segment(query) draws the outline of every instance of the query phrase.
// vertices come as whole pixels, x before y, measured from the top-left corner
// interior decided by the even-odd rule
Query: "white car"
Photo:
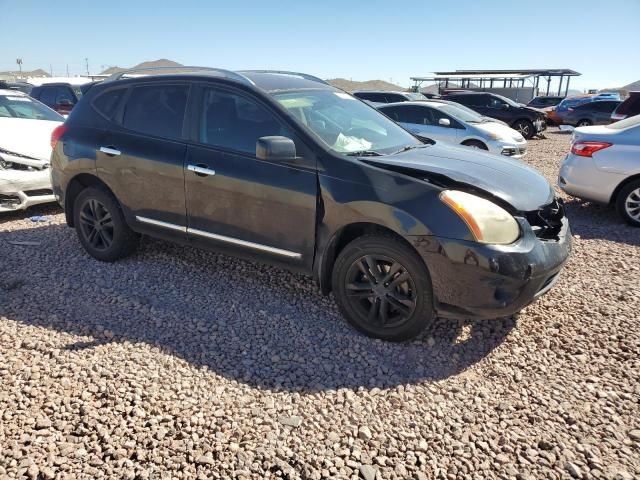
[[[51,150],[50,144],[52,131],[64,121],[63,117],[40,102],[19,91],[0,89],[0,212],[24,209],[33,205],[55,201],[50,181],[49,165]]]
[[[558,186],[567,193],[576,197],[600,203],[615,205],[620,215],[631,225],[640,227],[640,114],[605,126],[576,127],[573,134],[570,151],[561,164],[558,181]]]
[[[383,105],[376,107],[382,112],[413,133],[434,140],[452,144],[458,144],[487,150],[492,153],[520,158],[526,154],[527,148],[527,142],[519,132],[503,124],[485,120],[480,115],[461,108],[449,102],[445,103],[437,101],[421,101],[419,102],[406,102]]]

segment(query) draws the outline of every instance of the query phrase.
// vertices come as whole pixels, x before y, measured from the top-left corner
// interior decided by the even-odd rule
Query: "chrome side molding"
[[[295,258],[300,259],[302,255],[298,253],[261,244],[238,239],[236,238],[220,235],[196,229],[186,227],[141,216],[135,216],[136,220],[140,222],[172,230],[195,235],[223,242],[241,246],[274,254],[290,258]]]

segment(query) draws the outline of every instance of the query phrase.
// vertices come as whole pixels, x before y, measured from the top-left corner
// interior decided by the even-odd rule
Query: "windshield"
[[[640,125],[640,115],[636,115],[616,122],[605,126],[605,128],[613,129],[617,130],[634,127]]]
[[[66,119],[43,104],[27,96],[17,95],[4,95],[0,97],[0,117],[9,118],[16,118],[42,120],[60,121],[61,122]]]
[[[295,117],[301,125],[334,151],[340,153],[372,151],[381,154],[389,154],[405,147],[423,145],[416,138],[373,108],[344,92],[332,90],[307,90],[272,94],[276,101]]]
[[[471,123],[482,123],[483,121],[482,117],[474,111],[460,108],[458,106],[447,104],[435,104],[434,107],[445,113],[446,113],[460,121]]]

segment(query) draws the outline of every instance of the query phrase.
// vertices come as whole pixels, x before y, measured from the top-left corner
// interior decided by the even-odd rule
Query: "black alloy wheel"
[[[377,327],[392,328],[400,326],[408,321],[416,307],[416,289],[414,281],[406,269],[401,264],[386,256],[380,255],[365,255],[353,261],[347,273],[347,296],[354,309],[363,320]]]
[[[95,199],[90,198],[85,201],[81,207],[79,215],[81,232],[88,244],[99,251],[106,251],[112,246],[114,237],[114,223],[111,215],[102,203]]]
[[[121,210],[120,205],[112,193],[103,188],[89,187],[79,193],[74,203],[73,216],[75,228],[80,242],[88,253],[96,259],[107,262],[112,262],[132,254],[136,249],[139,243],[139,235],[130,229]]]
[[[381,233],[362,235],[348,244],[339,252],[333,268],[331,284],[339,309],[348,322],[359,331],[371,337],[392,341],[401,341],[413,338],[432,324],[435,318],[433,292],[430,274],[423,260],[413,248],[402,239],[391,234]]]

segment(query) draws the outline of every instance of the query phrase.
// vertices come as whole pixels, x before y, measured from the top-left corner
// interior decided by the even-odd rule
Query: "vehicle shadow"
[[[640,246],[640,229],[629,226],[622,220],[613,207],[589,202],[575,198],[565,199],[565,205],[566,213],[569,219],[573,235],[578,235],[584,239],[599,239],[628,244],[634,246]]]
[[[81,248],[73,230],[61,225],[44,225],[33,228],[0,233],[0,316],[26,324],[83,336],[70,344],[54,347],[75,350],[91,349],[110,342],[144,342],[217,374],[259,388],[305,392],[315,392],[341,388],[374,387],[385,388],[403,384],[442,379],[459,374],[485,357],[505,339],[516,324],[515,317],[486,321],[451,321],[438,319],[430,330],[414,341],[397,344],[367,338],[350,328],[339,313],[332,299],[322,296],[309,277],[200,250],[145,238],[138,253],[130,258],[111,264],[101,263],[89,257]],[[20,246],[8,244],[10,240],[39,241],[41,246]]]

